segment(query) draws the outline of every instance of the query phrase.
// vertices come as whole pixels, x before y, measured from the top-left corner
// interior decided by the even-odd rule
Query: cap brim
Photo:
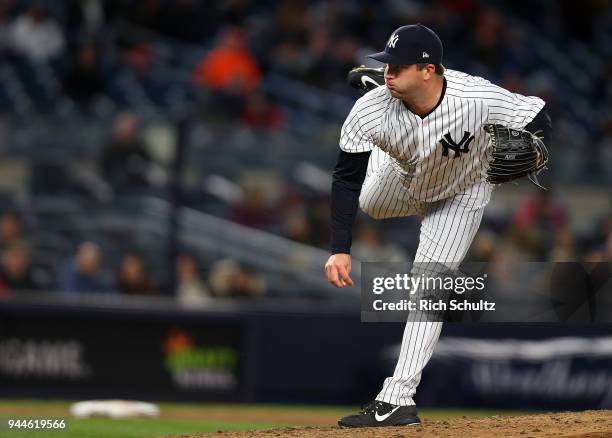
[[[388,64],[396,64],[400,65],[405,64],[410,64],[403,60],[386,52],[382,51],[384,52],[379,52],[374,54],[368,55],[368,57],[377,61]]]

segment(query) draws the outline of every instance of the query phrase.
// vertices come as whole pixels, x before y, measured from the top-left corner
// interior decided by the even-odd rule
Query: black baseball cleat
[[[359,414],[347,416],[342,418],[338,421],[338,425],[342,427],[349,427],[353,428],[362,427],[403,426],[408,425],[420,425],[420,420],[417,414],[417,410],[416,406],[399,406],[375,400],[364,406]]]
[[[352,87],[360,89],[366,92],[370,91],[380,86],[385,84],[384,75],[384,67],[378,68],[370,68],[363,66],[356,67],[350,70],[347,76],[347,81]]]

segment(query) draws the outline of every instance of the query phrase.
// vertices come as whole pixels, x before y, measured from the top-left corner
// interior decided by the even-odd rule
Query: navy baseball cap
[[[443,50],[442,42],[435,32],[419,23],[420,24],[402,26],[394,31],[387,42],[384,51],[370,55],[368,57],[387,64],[403,64],[401,65],[422,63],[441,64],[442,60]]]

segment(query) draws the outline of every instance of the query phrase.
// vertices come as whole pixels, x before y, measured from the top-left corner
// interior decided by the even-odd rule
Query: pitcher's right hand
[[[351,255],[340,253],[331,255],[325,266],[325,272],[327,280],[336,287],[342,288],[348,285],[353,286],[354,284],[349,274],[351,270]]]

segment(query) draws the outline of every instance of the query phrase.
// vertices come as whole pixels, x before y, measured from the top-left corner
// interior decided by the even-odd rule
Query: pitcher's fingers
[[[339,288],[342,288],[343,286],[341,282],[338,274],[338,270],[336,266],[330,265],[332,266],[326,267],[326,275],[329,282],[335,286]]]
[[[353,281],[350,276],[347,269],[345,267],[341,266],[338,269],[339,275],[342,280],[347,284],[351,286],[355,285],[354,284]]]

